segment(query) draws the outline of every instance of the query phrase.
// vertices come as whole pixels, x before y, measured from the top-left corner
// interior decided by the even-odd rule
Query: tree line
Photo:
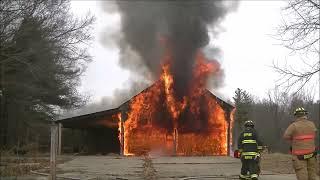
[[[319,127],[319,119],[320,109],[319,105],[320,101],[319,100],[315,102],[313,97],[309,94],[304,91],[300,91],[299,93],[294,93],[290,94],[279,91],[277,89],[268,92],[267,97],[262,99],[254,98],[250,93],[245,90],[238,88],[235,93],[234,100],[236,108],[235,114],[234,135],[234,140],[233,142],[235,146],[238,133],[243,129],[243,125],[246,120],[251,120],[255,122],[255,126],[262,140],[267,147],[269,151],[274,152],[283,152],[285,153],[289,151],[289,145],[283,140],[282,136],[284,132],[290,123],[292,123],[295,119],[293,115],[294,110],[299,107],[303,107],[309,112],[308,117],[311,120]],[[319,136],[316,141],[317,143],[319,140]]]

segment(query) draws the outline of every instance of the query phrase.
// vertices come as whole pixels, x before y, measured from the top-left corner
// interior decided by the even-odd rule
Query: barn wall
[[[118,130],[111,128],[105,128],[99,127],[101,128],[78,129],[63,129],[62,138],[62,153],[78,153],[90,155],[101,154],[115,153],[120,154],[120,144],[118,138]]]

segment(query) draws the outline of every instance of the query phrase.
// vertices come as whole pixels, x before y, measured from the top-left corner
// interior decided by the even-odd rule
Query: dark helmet
[[[298,107],[300,108],[295,109],[294,114],[294,116],[303,116],[308,114],[308,110],[307,112],[303,107]]]
[[[246,122],[245,120],[244,127],[252,127],[253,129],[254,125],[254,122],[250,120],[247,120]]]

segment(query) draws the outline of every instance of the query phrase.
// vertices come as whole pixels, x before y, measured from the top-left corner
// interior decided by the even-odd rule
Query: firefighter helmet
[[[303,116],[308,114],[308,110],[307,112],[303,107],[298,107],[300,108],[296,108],[294,112],[294,116]]]
[[[250,120],[246,120],[248,121],[245,121],[244,126],[247,127],[252,127],[253,129],[254,125],[254,122]]]

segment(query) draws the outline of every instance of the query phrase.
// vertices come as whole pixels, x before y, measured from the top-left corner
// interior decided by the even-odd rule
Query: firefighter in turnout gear
[[[291,143],[291,148],[293,167],[295,171],[298,180],[317,180],[316,169],[317,164],[316,155],[317,155],[315,145],[315,138],[317,130],[315,124],[307,119],[308,112],[301,106],[294,111],[295,121],[291,124],[289,126],[286,130],[283,137]]]
[[[262,149],[262,143],[259,138],[258,134],[254,128],[254,122],[249,120],[244,123],[244,130],[240,135],[238,139],[238,148],[241,154],[241,160],[242,164],[241,173],[239,177],[241,179],[248,179],[257,180],[258,178],[259,173],[260,169],[259,167],[260,155],[259,151],[263,150]]]

